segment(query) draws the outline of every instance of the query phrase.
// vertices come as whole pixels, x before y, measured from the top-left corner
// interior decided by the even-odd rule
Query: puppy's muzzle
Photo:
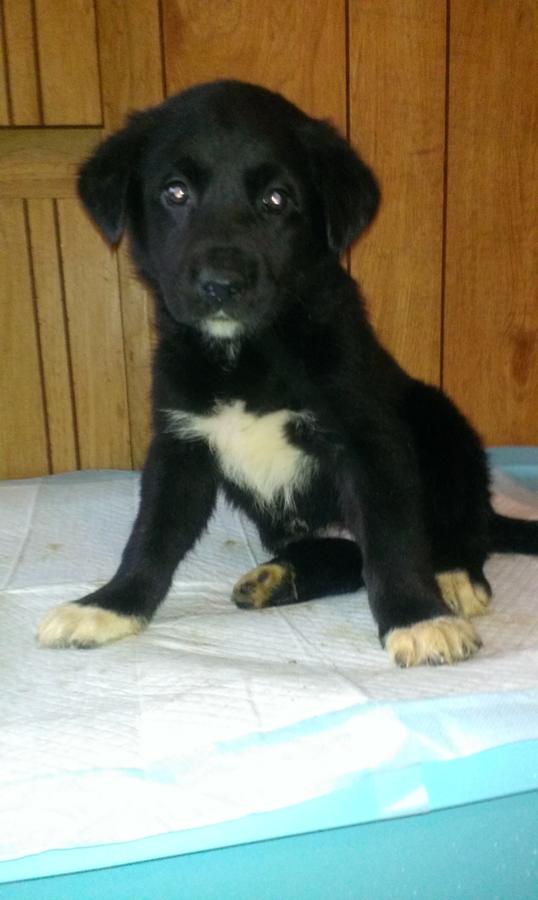
[[[258,274],[258,262],[254,255],[239,247],[222,245],[207,244],[200,246],[192,258],[191,275],[195,289],[207,309],[219,309],[227,306],[233,308],[257,284]]]

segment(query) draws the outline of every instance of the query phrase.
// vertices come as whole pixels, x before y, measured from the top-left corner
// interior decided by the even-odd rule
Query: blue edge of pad
[[[335,898],[421,896],[438,900],[447,897],[538,897],[538,741],[523,741],[455,760],[428,762],[398,771],[361,773],[349,778],[329,794],[285,809],[247,816],[235,821],[123,843],[51,851],[0,864],[0,897],[20,900],[82,900],[99,896],[100,900],[166,900],[173,897],[263,900],[267,898],[316,900],[331,892]],[[506,447],[489,450],[490,462],[530,490],[538,490],[538,447]],[[406,809],[400,818],[380,819],[380,798],[385,809],[393,809],[399,798],[408,797],[420,787],[427,797],[427,808]],[[448,859],[456,853],[459,865],[451,867]]]

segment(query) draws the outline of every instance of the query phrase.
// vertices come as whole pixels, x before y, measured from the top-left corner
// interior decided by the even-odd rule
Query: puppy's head
[[[354,241],[375,215],[380,195],[372,173],[330,125],[308,117],[284,98],[260,87],[237,82],[218,82],[190,89],[151,110],[132,116],[126,128],[106,140],[82,167],[79,180],[79,192],[88,211],[111,243],[117,242],[127,227],[135,260],[174,320],[197,328],[215,338],[227,339],[268,326],[291,299],[299,278],[326,257],[334,260]]]

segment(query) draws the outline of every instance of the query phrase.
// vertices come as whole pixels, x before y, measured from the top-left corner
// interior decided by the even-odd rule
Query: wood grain
[[[4,301],[0,305],[0,449],[0,478],[23,478],[47,473],[49,469],[46,428],[40,370],[38,338],[36,327],[23,201],[8,200],[0,202],[0,295]]]
[[[127,111],[144,108],[160,102],[164,95],[159,8],[158,0],[140,0],[135,4],[126,4],[119,0],[97,0],[97,18],[100,56],[103,76],[104,122],[106,129],[112,130],[123,125]],[[129,418],[133,463],[136,468],[142,467],[146,455],[150,429],[150,400],[151,354],[155,341],[152,298],[134,274],[124,241],[118,252],[119,278],[124,334],[127,388],[129,401]]]
[[[8,129],[0,131],[0,198],[58,198],[75,196],[77,171],[82,160],[89,155],[99,140],[101,133],[99,129]]]
[[[124,124],[126,113],[158,103],[164,97],[159,10],[158,0],[139,0],[135,3],[126,3],[122,0],[96,0],[99,47],[102,75],[104,125],[107,130],[115,130]]]
[[[538,138],[538,54],[538,6],[531,0],[472,0],[452,0],[451,19],[446,292],[444,370],[444,386],[475,423],[488,443],[538,443]]]
[[[6,126],[10,124],[9,94],[9,90],[7,70],[6,47],[5,29],[3,17],[3,9],[0,4],[0,126]]]
[[[443,217],[446,3],[426,0],[383,0],[350,0],[350,112],[351,138],[381,180],[382,206],[377,220],[352,253],[352,273],[360,280],[377,333],[401,364],[414,375],[433,383],[440,381],[440,347]]]
[[[159,102],[164,94],[216,77],[240,78],[276,88],[313,115],[329,118],[349,134],[380,177],[384,196],[380,217],[352,254],[352,272],[360,278],[379,336],[413,374],[444,385],[490,443],[538,443],[538,232],[536,199],[538,109],[536,100],[538,8],[533,0],[451,0],[447,40],[447,0],[433,3],[423,0],[215,0],[4,0],[0,19],[0,126],[0,139],[0,417],[0,477],[19,477],[78,467],[142,465],[148,440],[150,361],[154,337],[151,299],[133,274],[124,246],[113,254],[77,204],[76,171],[104,133],[121,126],[127,111]],[[443,234],[447,269],[443,273]]]
[[[72,363],[81,468],[132,468],[130,444],[123,333],[119,296],[117,262],[116,256],[106,245],[75,200],[58,200],[58,210],[69,333]]]
[[[44,125],[98,125],[102,121],[95,16],[93,0],[35,0],[39,63]]]
[[[52,472],[70,471],[78,467],[70,362],[59,252],[55,219],[54,201],[48,200],[30,200],[28,204],[29,231],[34,281],[35,300],[38,319],[43,370],[44,388],[51,456]]]
[[[193,0],[163,0],[165,65],[168,94],[194,83],[219,78],[236,78],[258,83],[280,92],[311,114],[334,119],[341,127],[345,127],[345,0],[273,0],[269,3],[263,0],[207,0],[203,4]]]
[[[11,96],[12,114],[12,125],[41,125],[38,80],[32,6],[32,0],[3,0],[3,11],[6,35],[7,61]]]

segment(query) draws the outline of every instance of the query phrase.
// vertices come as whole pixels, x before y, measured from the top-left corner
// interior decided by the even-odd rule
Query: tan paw
[[[463,570],[454,570],[437,574],[436,578],[444,600],[447,605],[455,614],[468,618],[485,614],[491,601],[490,594],[483,585],[473,582],[467,572]]]
[[[411,626],[393,629],[385,637],[385,647],[395,663],[402,667],[421,665],[436,665],[453,663],[469,658],[481,647],[481,641],[472,624],[462,618],[445,616],[419,622]]]
[[[240,578],[234,587],[232,593],[232,600],[239,608],[251,608],[260,609],[268,606],[291,603],[297,600],[297,595],[292,567],[277,563],[265,563],[250,571]]]
[[[139,633],[145,624],[144,620],[133,616],[123,616],[96,606],[84,606],[74,603],[52,608],[40,623],[37,634],[37,640],[42,646],[54,648],[64,648],[68,647],[85,648],[93,647]]]

